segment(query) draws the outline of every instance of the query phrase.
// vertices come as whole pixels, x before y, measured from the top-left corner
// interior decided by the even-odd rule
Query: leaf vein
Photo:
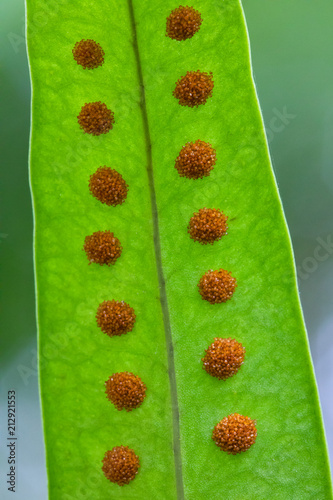
[[[152,212],[154,242],[154,246],[159,287],[160,302],[162,311],[167,350],[168,370],[171,396],[173,431],[173,447],[175,463],[175,470],[177,493],[178,500],[184,500],[184,494],[180,441],[180,434],[179,411],[173,346],[170,319],[166,289],[162,263],[160,237],[158,215],[154,177],[151,144],[151,140],[147,113],[144,83],[139,51],[137,37],[134,9],[132,0],[128,0],[133,36],[133,46],[137,63],[137,69],[140,85],[141,97],[140,101],[146,145],[147,165],[147,170]]]

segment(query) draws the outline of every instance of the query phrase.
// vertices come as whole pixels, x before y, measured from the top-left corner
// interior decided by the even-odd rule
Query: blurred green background
[[[320,394],[331,458],[333,454],[333,302],[333,155],[333,4],[331,0],[323,0],[319,3],[308,0],[279,0],[243,0],[250,38],[255,80],[262,110],[276,176],[294,247],[300,292]],[[15,389],[17,393],[18,459],[18,478],[16,498],[27,500],[43,500],[47,498],[45,465],[38,392],[35,309],[32,255],[32,235],[33,227],[28,175],[28,155],[30,114],[30,85],[25,43],[24,0],[0,0],[0,90],[1,114],[0,227],[1,337],[0,440],[1,499],[8,499],[12,495],[4,485],[6,471],[6,399],[8,390]]]

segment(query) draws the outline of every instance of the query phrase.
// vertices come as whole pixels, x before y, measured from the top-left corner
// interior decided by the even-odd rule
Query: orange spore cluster
[[[122,410],[124,409],[128,412],[140,407],[146,396],[146,386],[139,377],[130,372],[121,372],[113,374],[105,383],[107,398],[115,405],[118,410]]]
[[[193,107],[197,107],[206,103],[208,98],[212,97],[212,93],[214,85],[212,73],[202,72],[198,70],[196,71],[188,71],[185,76],[182,77],[177,81],[175,89],[173,92],[174,97],[178,100],[179,104],[183,106]]]
[[[115,206],[123,203],[127,197],[128,187],[121,174],[115,170],[105,166],[98,168],[94,174],[90,176],[89,187],[91,194],[100,201],[110,206]]]
[[[247,451],[255,442],[257,437],[256,420],[253,420],[246,416],[235,413],[222,419],[214,428],[212,438],[218,447],[229,454],[235,454]]]
[[[212,304],[221,303],[231,299],[237,285],[235,278],[231,276],[231,273],[223,269],[215,270],[216,271],[211,270],[205,273],[201,278],[198,285],[199,289],[199,293],[201,294],[203,300],[206,300]]]
[[[109,266],[114,264],[120,256],[122,252],[122,248],[119,239],[114,236],[114,233],[108,230],[104,231],[99,231],[95,232],[91,235],[86,236],[83,249],[85,251],[90,264],[92,263],[96,263],[101,265],[105,264]]]
[[[110,300],[112,301],[103,301],[98,307],[96,315],[96,320],[98,325],[103,332],[111,337],[125,334],[133,330],[136,318],[135,312],[133,308],[129,306],[130,305],[123,301]]]
[[[245,349],[242,344],[231,338],[215,338],[213,343],[208,348],[205,355],[202,359],[203,363],[203,369],[209,374],[221,380],[224,380],[236,374],[240,368],[244,361]]]
[[[175,163],[175,167],[181,177],[186,177],[190,179],[197,179],[209,176],[216,162],[216,151],[210,144],[200,140],[193,142],[189,142],[184,146],[183,146]]]
[[[86,103],[82,108],[77,118],[81,129],[86,133],[91,134],[97,136],[108,133],[113,127],[114,121],[114,113],[107,108],[106,104],[99,101],[99,102]]]
[[[102,461],[103,465],[102,470],[106,478],[112,482],[118,484],[120,487],[130,483],[135,478],[140,466],[138,457],[133,450],[126,446],[118,446],[106,452]]]
[[[201,14],[192,7],[184,6],[186,7],[180,6],[171,12],[167,19],[166,30],[166,36],[179,41],[185,40],[191,38],[200,28],[202,21]]]
[[[100,44],[90,39],[84,40],[84,39],[76,43],[72,51],[74,58],[77,62],[77,64],[81,65],[84,69],[93,69],[98,67],[102,65],[104,61],[104,56],[105,54]]]
[[[220,240],[227,232],[228,227],[227,224],[228,217],[219,209],[202,208],[196,213],[194,213],[190,220],[188,227],[188,232],[193,240],[200,242],[202,244],[212,244],[216,241]]]

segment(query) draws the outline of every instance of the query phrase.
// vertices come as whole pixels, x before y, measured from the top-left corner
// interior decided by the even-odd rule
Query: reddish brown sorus
[[[191,107],[198,107],[198,106],[206,103],[208,98],[212,97],[212,93],[214,85],[212,72],[209,73],[198,71],[188,71],[185,76],[182,77],[177,81],[175,89],[173,92],[174,97],[179,100],[179,105]]]
[[[216,271],[211,270],[205,273],[201,278],[198,284],[199,290],[203,300],[205,300],[213,304],[225,302],[231,299],[237,285],[235,278],[231,276],[231,273],[223,269],[215,270]]]
[[[99,101],[99,102],[86,103],[82,108],[77,118],[81,129],[86,133],[91,134],[97,136],[108,133],[112,129],[115,122],[114,118],[114,114],[111,110],[107,108],[106,104]]]
[[[115,170],[105,166],[98,168],[94,174],[90,176],[89,183],[89,188],[92,195],[100,201],[110,206],[115,206],[123,203],[127,197],[128,187],[121,174]]]
[[[228,217],[219,209],[202,208],[196,213],[194,213],[190,220],[188,227],[188,232],[193,240],[200,242],[202,244],[212,244],[216,241],[220,240],[223,236],[227,234],[228,225],[227,224]]]
[[[146,396],[146,386],[139,377],[130,372],[121,372],[113,374],[105,383],[107,398],[113,403],[118,410],[122,410],[124,409],[128,412],[140,407]]]
[[[98,67],[102,65],[104,61],[104,56],[105,54],[100,44],[90,39],[84,40],[84,39],[76,43],[72,51],[74,58],[77,62],[77,64],[81,65],[84,69],[93,69]]]
[[[106,452],[102,461],[103,465],[102,470],[106,478],[112,482],[118,484],[120,487],[130,483],[135,478],[140,466],[139,461],[139,457],[135,454],[134,450],[126,446],[117,446]]]
[[[201,14],[196,10],[192,7],[184,6],[186,7],[180,6],[171,12],[167,19],[166,30],[166,36],[179,41],[185,40],[191,38],[200,28],[202,21]]]
[[[114,233],[108,230],[104,231],[99,231],[95,232],[91,235],[86,236],[83,249],[86,253],[89,263],[96,263],[101,265],[105,264],[109,266],[114,264],[120,256],[122,252],[122,247],[121,247],[119,239],[114,236]]]
[[[235,413],[222,419],[214,428],[212,438],[218,447],[229,454],[235,454],[247,451],[255,442],[257,437],[256,420],[253,420],[246,416]]]
[[[232,376],[237,373],[244,361],[245,349],[242,344],[231,338],[215,338],[213,343],[208,348],[205,355],[202,359],[203,363],[203,369],[209,374],[221,380],[224,380]]]
[[[193,142],[189,142],[184,146],[183,146],[175,163],[175,167],[181,177],[186,177],[190,179],[197,179],[209,176],[212,169],[213,169],[216,162],[216,151],[210,144],[200,140]]]
[[[99,327],[101,328],[102,332],[110,336],[110,337],[122,335],[132,331],[135,323],[136,317],[134,309],[125,302],[123,301],[109,300],[107,301],[103,301],[98,307],[96,315],[96,320]]]

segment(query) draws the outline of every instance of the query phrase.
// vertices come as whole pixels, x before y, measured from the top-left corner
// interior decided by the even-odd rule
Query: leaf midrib
[[[151,142],[148,118],[146,104],[145,90],[137,38],[136,24],[133,4],[133,0],[128,0],[129,10],[133,35],[133,47],[137,64],[137,70],[140,87],[140,105],[142,116],[144,133],[146,145],[147,169],[153,224],[153,235],[155,255],[159,287],[159,296],[161,305],[166,343],[168,366],[168,371],[171,395],[172,413],[173,435],[173,448],[175,463],[175,472],[177,495],[178,500],[184,500],[184,493],[180,444],[180,434],[179,411],[173,346],[169,310],[164,276],[162,262],[160,236],[156,195],[154,179]]]

